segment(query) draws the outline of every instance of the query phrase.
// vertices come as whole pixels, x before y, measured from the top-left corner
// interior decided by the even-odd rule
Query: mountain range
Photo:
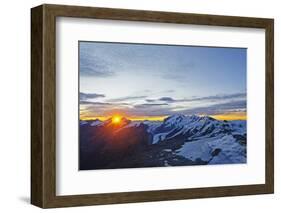
[[[211,164],[223,164],[246,163],[247,155],[247,151],[246,146],[247,142],[246,121],[242,120],[224,121],[215,119],[208,116],[187,115],[177,114],[168,117],[162,121],[132,121],[123,117],[118,124],[114,123],[112,118],[102,121],[98,119],[94,120],[80,121],[79,135],[80,139],[79,150],[79,170],[101,169],[130,168],[173,166],[204,165]]]

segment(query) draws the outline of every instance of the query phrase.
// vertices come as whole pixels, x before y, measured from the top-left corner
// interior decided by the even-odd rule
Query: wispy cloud
[[[169,103],[184,102],[188,102],[203,101],[207,101],[214,102],[224,100],[239,99],[239,98],[243,99],[246,98],[246,93],[236,93],[234,94],[226,94],[210,96],[201,97],[187,98],[180,99],[176,99],[172,97],[163,97],[156,99],[146,99],[146,101],[150,103],[153,102],[164,102]]]
[[[109,77],[115,75],[116,73],[112,70],[113,64],[97,54],[96,54],[90,49],[83,45],[80,45],[80,58],[79,63],[80,75],[83,76],[105,77]]]
[[[237,112],[246,112],[246,102],[245,93],[241,93],[220,95],[201,97],[196,97],[189,99],[177,99],[170,97],[163,97],[156,99],[145,99],[146,102],[138,104],[127,102],[126,101],[142,99],[146,98],[148,96],[129,96],[116,99],[98,102],[96,101],[89,100],[86,98],[91,98],[106,97],[102,94],[96,94],[94,93],[90,94],[82,93],[84,100],[80,99],[80,104],[84,105],[83,110],[89,114],[102,115],[106,115],[114,113],[122,113],[129,116],[162,116],[171,115],[176,113],[189,114],[204,114],[211,115],[224,113]],[[196,101],[203,102],[204,106],[201,105],[197,106],[193,104],[185,105],[181,106],[173,103],[190,102]]]
[[[214,104],[209,106],[203,107],[198,107],[190,109],[183,110],[177,111],[177,112],[185,114],[206,114],[210,115],[223,113],[228,112],[238,112],[236,111],[245,112],[246,110],[246,100],[240,100],[236,101],[230,101],[226,103],[218,104]]]
[[[100,106],[113,106],[113,104],[105,102],[99,102],[85,101],[81,101],[80,99],[80,104],[85,105]]]
[[[104,94],[92,93],[86,93],[80,92],[80,100],[83,101],[90,99],[102,98],[106,96]]]
[[[135,105],[124,103],[117,103],[119,104],[96,102],[87,102],[89,105],[84,109],[83,113],[87,113],[88,116],[106,116],[111,115],[115,113],[120,113],[129,116],[167,116],[180,113],[188,115],[197,114],[213,115],[237,112],[246,112],[246,100],[238,101],[231,101],[221,104],[215,104],[204,107],[195,107],[186,109],[186,108],[179,109],[179,108],[171,106],[167,103],[157,104],[159,103],[149,104],[141,104]]]
[[[172,102],[177,102],[177,100],[176,100],[171,97],[162,97],[157,100],[167,102],[169,103]]]
[[[142,104],[134,105],[135,108],[148,108],[155,107],[164,106],[168,106],[168,104],[167,103],[164,103],[160,104]]]
[[[107,77],[115,75],[115,73],[110,69],[110,65],[106,63],[106,61],[101,60],[103,59],[84,57],[86,58],[80,59],[80,73],[82,76],[86,76],[103,77]]]
[[[201,101],[206,100],[213,101],[222,100],[238,98],[246,98],[246,93],[235,93],[233,94],[226,94],[211,96],[202,97],[198,97],[190,99],[185,99],[185,101]]]
[[[144,99],[148,97],[146,96],[142,95],[144,96],[128,96],[119,98],[109,99],[108,101],[113,102],[117,102],[128,101],[135,100]]]
[[[190,115],[195,114],[204,114],[211,115],[224,113],[237,112],[246,112],[246,100],[239,100],[237,101],[231,101],[221,104],[215,104],[204,107],[195,107],[187,109],[182,108],[184,109],[179,110],[177,107],[173,107],[168,104],[160,104],[158,105],[156,104],[151,107],[153,105],[149,104],[144,105],[141,107],[136,107],[132,109],[130,109],[130,113],[139,115],[139,114],[143,115],[152,116],[159,116],[177,114],[175,113],[188,114]]]
[[[167,90],[163,91],[165,93],[174,93],[176,91],[172,89]]]

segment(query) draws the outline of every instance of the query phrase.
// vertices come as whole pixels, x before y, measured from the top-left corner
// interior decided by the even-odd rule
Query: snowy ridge
[[[101,121],[97,119],[93,121],[92,121],[90,125],[93,126],[97,126],[103,123],[101,122],[103,121]]]
[[[161,125],[158,126],[151,131],[156,136],[153,140],[153,144],[160,142],[159,138],[164,139],[172,138],[179,135],[184,135],[190,139],[200,137],[206,135],[210,137],[214,137],[220,134],[224,134],[234,132],[232,133],[242,134],[246,133],[246,121],[219,121],[207,116],[202,116],[204,117],[194,115],[190,116],[180,115],[173,115],[173,116],[166,118]]]
[[[115,127],[111,130],[115,135],[135,132],[136,137],[142,137],[147,138],[146,144],[151,145],[151,150],[156,149],[159,153],[156,158],[158,163],[163,162],[164,166],[175,165],[186,165],[215,164],[238,163],[246,163],[247,155],[246,147],[247,141],[247,136],[246,132],[247,128],[246,121],[242,120],[228,121],[222,121],[206,116],[198,116],[194,115],[188,116],[179,114],[168,117],[162,121],[130,121],[123,117],[117,127],[112,122],[112,118],[105,121],[96,120],[86,121],[80,121],[80,126],[84,128],[84,127],[100,129]],[[148,163],[151,158],[147,158]]]

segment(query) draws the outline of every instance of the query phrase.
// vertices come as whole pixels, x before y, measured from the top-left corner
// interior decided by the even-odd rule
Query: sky
[[[246,66],[247,48],[229,48],[171,45],[143,44],[92,42],[79,41],[79,48],[80,119],[84,120],[97,118],[103,120],[115,115],[125,116],[133,120],[161,120],[168,116],[175,114],[195,115],[207,115],[219,119],[231,120],[246,119]]]

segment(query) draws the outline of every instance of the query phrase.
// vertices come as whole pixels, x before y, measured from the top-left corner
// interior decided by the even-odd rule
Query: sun
[[[117,115],[114,115],[112,118],[112,122],[115,124],[119,124],[121,121],[121,116]]]

